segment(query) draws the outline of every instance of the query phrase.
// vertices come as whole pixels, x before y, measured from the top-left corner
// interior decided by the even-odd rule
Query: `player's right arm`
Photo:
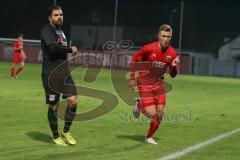
[[[137,83],[137,80],[138,72],[141,68],[141,63],[143,60],[143,59],[147,58],[147,56],[149,52],[149,50],[147,46],[145,46],[139,50],[132,58],[130,62],[130,77],[129,88],[131,89],[135,87],[136,87]]]

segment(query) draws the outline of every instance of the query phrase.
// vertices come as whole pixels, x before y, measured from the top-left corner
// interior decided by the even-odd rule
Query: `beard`
[[[63,20],[61,19],[56,20],[58,21],[54,21],[52,22],[53,24],[56,28],[60,28],[63,24]]]

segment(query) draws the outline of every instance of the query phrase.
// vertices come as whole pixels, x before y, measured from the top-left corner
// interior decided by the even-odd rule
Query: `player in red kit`
[[[179,57],[177,53],[170,43],[172,36],[172,28],[168,25],[165,24],[160,26],[159,31],[158,37],[159,41],[146,45],[142,48],[132,57],[131,62],[130,80],[129,87],[131,89],[137,87],[139,92],[140,97],[140,101],[137,102],[134,108],[135,117],[139,116],[141,110],[144,115],[150,118],[150,126],[145,139],[145,143],[156,144],[158,143],[152,138],[154,134],[158,128],[163,116],[166,100],[166,96],[165,89],[163,85],[164,74],[168,71],[171,77],[175,77],[178,71]]]
[[[18,39],[14,42],[13,47],[14,51],[13,56],[13,62],[11,68],[11,79],[19,78],[18,77],[19,73],[23,70],[24,66],[24,62],[25,56],[23,49],[23,34],[19,34],[18,37]],[[15,68],[16,64],[20,64],[20,65],[16,72],[15,73]]]

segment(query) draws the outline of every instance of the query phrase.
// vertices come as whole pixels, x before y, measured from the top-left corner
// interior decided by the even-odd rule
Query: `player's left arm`
[[[24,51],[22,49],[21,53],[24,59],[24,60],[28,58],[27,57]]]
[[[172,78],[173,78],[178,74],[179,66],[180,61],[179,56],[176,52],[174,56],[173,58],[174,58],[170,65],[169,66],[169,73]]]

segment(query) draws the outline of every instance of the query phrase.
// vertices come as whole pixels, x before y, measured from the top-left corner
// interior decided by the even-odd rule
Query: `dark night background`
[[[224,43],[224,38],[232,38],[236,36],[240,33],[240,16],[239,12],[240,6],[240,1],[235,0],[221,0],[208,1],[206,0],[196,1],[184,0],[184,7],[183,34],[182,49],[195,50],[208,52],[217,52],[218,47]],[[180,11],[181,0],[119,0],[118,15],[118,26],[127,27],[131,27],[146,30],[158,31],[159,25],[165,23],[172,24],[174,31],[173,46],[178,47],[178,43]],[[1,3],[0,15],[1,19],[0,37],[9,38],[15,38],[17,32],[24,32],[24,39],[40,39],[40,28],[47,23],[47,17],[46,12],[48,7],[53,5],[53,0],[42,0],[38,1],[32,0],[3,0]],[[64,17],[64,29],[68,36],[69,34],[71,25],[95,24],[92,20],[92,13],[95,12],[100,13],[98,25],[113,26],[115,0],[57,0],[57,4],[63,7]],[[172,11],[176,8],[176,12]]]

